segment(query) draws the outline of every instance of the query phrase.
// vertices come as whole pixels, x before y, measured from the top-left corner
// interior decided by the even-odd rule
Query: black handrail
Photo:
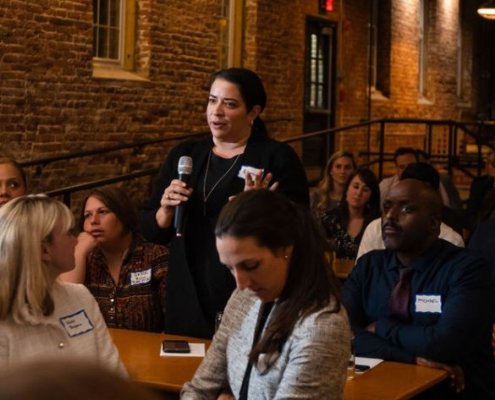
[[[71,205],[71,195],[72,193],[116,183],[134,179],[145,176],[150,176],[158,173],[159,167],[149,169],[141,170],[131,173],[114,177],[108,178],[92,181],[86,183],[74,185],[67,187],[59,189],[48,191],[44,194],[46,194],[53,197],[63,195],[63,201],[69,208]]]
[[[25,161],[18,162],[23,166],[43,165],[43,166],[53,162],[78,158],[117,151],[132,148],[139,148],[147,145],[185,139],[204,136],[210,133],[208,132],[200,132],[198,133],[194,133],[162,138],[140,140],[129,143],[109,146],[105,146],[93,149],[69,152],[59,155],[46,157]]]

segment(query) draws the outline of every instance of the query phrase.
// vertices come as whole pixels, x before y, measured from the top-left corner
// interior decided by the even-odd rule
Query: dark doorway
[[[312,18],[308,18],[306,24],[305,77],[304,118],[303,133],[309,133],[334,127],[335,71],[336,24],[329,21]],[[329,140],[320,137],[303,141],[303,162],[305,166],[321,166],[325,163],[326,157],[334,151],[333,138]]]
[[[477,118],[483,120],[495,120],[495,53],[494,49],[495,27],[495,21],[484,19],[478,16],[478,21],[475,30],[475,54],[477,57],[475,61],[475,67],[479,68],[475,76],[478,80],[478,85],[479,89],[477,105],[478,113]]]

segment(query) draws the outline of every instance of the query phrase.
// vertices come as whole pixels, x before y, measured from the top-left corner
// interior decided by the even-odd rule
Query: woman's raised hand
[[[92,235],[88,233],[83,231],[78,236],[77,240],[77,244],[75,250],[76,260],[78,256],[82,258],[86,258],[89,253],[97,246],[97,241]]]
[[[257,172],[259,173],[254,174],[247,172],[245,176],[245,182],[244,191],[256,189],[262,189],[260,188],[268,189],[273,191],[278,188],[278,182],[275,182],[270,186],[271,181],[273,177],[272,173],[267,173],[264,177],[262,171]]]
[[[280,183],[276,182],[269,186],[273,177],[272,173],[267,173],[263,178],[263,173],[264,172],[260,171],[256,174],[252,174],[247,172],[245,176],[245,181],[244,192],[249,190],[267,188],[272,191],[276,191]],[[236,196],[234,195],[229,197],[229,201],[232,201]]]
[[[75,265],[73,269],[60,275],[60,280],[67,282],[80,283],[84,283],[86,271],[86,260],[89,253],[97,246],[97,242],[95,238],[88,233],[83,231],[79,234],[77,239],[77,243],[74,250],[74,257]]]

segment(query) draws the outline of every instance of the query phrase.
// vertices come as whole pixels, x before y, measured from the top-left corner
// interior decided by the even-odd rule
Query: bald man
[[[415,179],[404,179],[393,187],[385,200],[382,218],[382,234],[386,249],[373,251],[362,256],[344,286],[344,300],[355,336],[354,345],[357,356],[373,357],[402,362],[434,365],[455,371],[457,389],[463,389],[459,398],[486,399],[495,399],[495,364],[491,351],[491,325],[493,313],[492,284],[489,267],[465,250],[438,238],[441,214],[441,200],[437,191]],[[410,276],[399,291],[397,284],[401,275]],[[447,393],[448,398],[457,398],[454,393]],[[408,287],[404,295],[397,295]]]

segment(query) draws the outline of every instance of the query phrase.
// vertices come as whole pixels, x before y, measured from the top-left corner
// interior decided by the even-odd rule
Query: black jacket
[[[244,153],[240,157],[238,164],[216,189],[217,207],[212,207],[208,204],[206,215],[204,215],[203,186],[206,165],[213,143],[211,138],[183,143],[172,150],[162,166],[155,182],[151,198],[146,208],[141,215],[141,228],[145,238],[156,243],[170,243],[170,259],[165,318],[165,331],[168,333],[201,337],[211,337],[214,332],[215,314],[223,309],[235,286],[234,279],[228,270],[220,263],[215,245],[214,227],[222,205],[226,204],[229,197],[243,191],[245,181],[237,176],[241,166],[252,166],[273,174],[273,182],[279,182],[278,190],[297,202],[309,205],[308,185],[304,170],[297,155],[289,145],[271,139],[250,137]],[[176,238],[173,226],[163,230],[156,225],[155,216],[164,190],[177,175],[178,159],[185,154],[193,158],[193,170],[188,185],[193,188],[193,194],[185,206],[185,220],[184,235],[180,238]]]

